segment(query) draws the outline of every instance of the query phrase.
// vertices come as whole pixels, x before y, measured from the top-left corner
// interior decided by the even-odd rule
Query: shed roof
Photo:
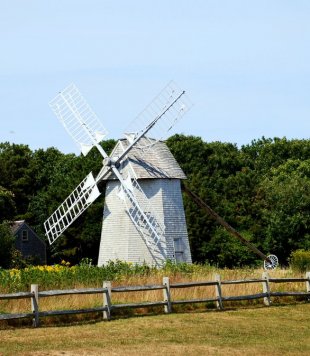
[[[14,221],[11,226],[11,228],[14,235],[20,228],[24,223],[25,225],[25,220],[17,220],[19,221]]]
[[[148,138],[142,138],[129,152],[126,157],[121,163],[119,170],[125,176],[133,170],[135,173],[137,179],[152,179],[165,178],[169,179],[173,178],[180,179],[186,179],[186,176],[167,146],[164,142]],[[112,157],[117,157],[129,146],[129,142],[126,138],[118,141],[110,156]],[[117,179],[112,172],[104,179],[107,180]]]
[[[18,221],[13,221],[11,225],[11,228],[13,235],[17,234],[17,233],[22,227],[27,228],[27,229],[32,231],[35,236],[46,246],[45,241],[43,241],[41,237],[37,235],[37,233],[27,224],[25,220],[16,220]]]

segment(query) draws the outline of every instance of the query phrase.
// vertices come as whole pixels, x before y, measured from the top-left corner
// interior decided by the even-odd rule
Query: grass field
[[[221,311],[193,312],[152,316],[147,316],[93,323],[66,326],[48,327],[35,329],[31,328],[15,328],[0,330],[0,355],[126,355],[267,355],[310,355],[310,304],[300,303],[285,306],[259,307]]]

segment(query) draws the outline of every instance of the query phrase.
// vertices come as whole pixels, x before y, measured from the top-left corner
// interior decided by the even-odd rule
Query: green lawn
[[[7,355],[134,355],[241,355],[310,355],[310,304],[303,303],[283,306],[261,307],[220,311],[191,312],[152,316],[135,316],[130,318],[80,325],[34,328],[13,328],[0,330],[0,354]]]

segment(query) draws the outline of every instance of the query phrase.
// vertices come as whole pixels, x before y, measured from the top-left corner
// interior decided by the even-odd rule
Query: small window
[[[22,230],[22,241],[28,241],[28,230]]]

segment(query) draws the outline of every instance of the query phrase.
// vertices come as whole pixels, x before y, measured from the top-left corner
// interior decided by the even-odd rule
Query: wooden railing
[[[306,298],[310,302],[310,272],[307,272],[305,278],[270,278],[267,272],[264,272],[261,279],[229,280],[221,280],[220,275],[215,275],[214,281],[186,282],[170,284],[169,277],[163,277],[163,284],[157,285],[133,286],[122,286],[112,287],[110,282],[104,282],[102,288],[93,288],[43,291],[39,291],[38,285],[32,284],[30,292],[24,292],[8,294],[0,294],[0,300],[4,300],[30,298],[31,302],[31,312],[27,313],[11,314],[0,314],[0,320],[4,320],[28,318],[32,318],[34,328],[39,326],[40,317],[60,315],[65,315],[98,312],[103,312],[103,319],[110,320],[113,310],[129,308],[145,308],[157,306],[164,306],[164,313],[171,313],[173,305],[214,302],[218,309],[224,309],[224,302],[260,299],[263,299],[263,303],[268,307],[271,303],[271,297],[297,296]],[[87,309],[39,311],[39,299],[64,295],[77,295],[79,294],[103,294],[103,303],[101,307],[87,308]],[[152,291],[154,290],[163,290],[163,300],[151,302],[146,302],[123,304],[112,304],[112,293],[122,293],[144,291]],[[176,289],[198,287],[215,287],[215,298],[209,298],[172,300],[171,295],[171,290]],[[230,296],[223,295],[222,290],[222,286],[226,285],[249,284],[252,283],[262,283],[262,293],[248,295]],[[295,283],[298,282],[305,282],[305,291],[271,292],[270,283]]]

